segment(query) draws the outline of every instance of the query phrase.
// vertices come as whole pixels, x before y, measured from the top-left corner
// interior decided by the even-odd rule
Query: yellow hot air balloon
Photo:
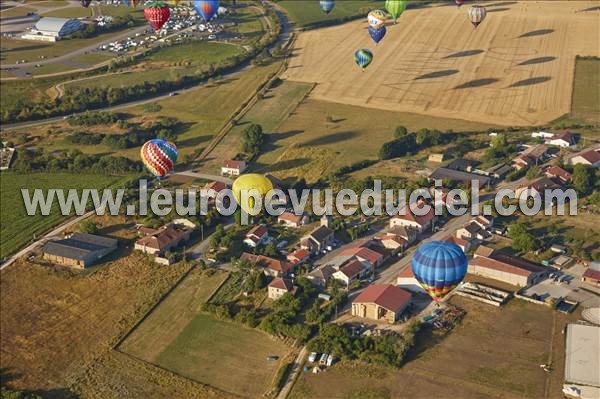
[[[255,209],[255,201],[252,195],[255,194],[261,196],[263,199],[269,191],[273,190],[273,184],[269,179],[262,175],[258,174],[246,174],[238,177],[234,182],[232,188],[233,193],[240,207],[248,214],[254,216],[260,213],[260,209],[258,210]]]

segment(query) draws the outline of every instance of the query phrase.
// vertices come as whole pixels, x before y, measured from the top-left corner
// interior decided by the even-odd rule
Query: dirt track
[[[506,125],[534,125],[546,123],[570,112],[575,55],[600,55],[600,10],[597,2],[581,1],[506,1],[487,4],[488,17],[476,31],[466,19],[466,7],[440,6],[406,11],[397,25],[389,25],[386,38],[377,46],[368,38],[366,21],[358,21],[335,27],[301,33],[295,44],[295,50],[285,77],[291,80],[319,83],[312,93],[313,98],[362,106]],[[374,54],[374,62],[363,72],[353,63],[353,52],[359,48],[370,48]]]

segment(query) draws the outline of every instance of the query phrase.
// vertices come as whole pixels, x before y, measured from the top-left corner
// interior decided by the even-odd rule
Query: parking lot
[[[579,306],[586,308],[600,306],[600,296],[594,293],[582,282],[578,276],[568,273],[555,272],[556,275],[563,276],[563,282],[554,281],[557,278],[548,278],[533,286],[525,290],[523,294],[527,296],[538,295],[540,300],[546,300],[550,297],[557,299],[560,298],[567,298],[579,302]]]

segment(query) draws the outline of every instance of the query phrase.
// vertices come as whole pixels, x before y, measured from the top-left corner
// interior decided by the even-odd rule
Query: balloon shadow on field
[[[554,32],[556,30],[552,29],[539,29],[541,30],[536,30],[525,33],[517,37],[519,38],[523,38],[539,36],[546,35]]]
[[[579,11],[580,12],[585,12],[596,11],[600,11],[600,6],[592,6],[594,7],[590,7]]]
[[[528,86],[543,83],[551,80],[553,78],[548,76],[542,76],[544,77],[539,77],[531,78],[523,80],[516,82],[509,86],[509,88],[514,88]]]
[[[506,2],[501,2],[497,3],[487,4],[486,7],[495,7],[513,5],[519,3],[516,1],[504,1]]]
[[[283,132],[271,133],[267,135],[267,141],[264,145],[264,152],[271,152],[282,146],[277,144],[278,142],[302,133],[305,131],[303,130],[289,130],[291,131]]]
[[[459,70],[453,69],[448,69],[450,70],[445,70],[437,71],[425,74],[414,78],[414,80],[434,79],[453,75],[459,73]]]
[[[553,61],[557,59],[557,57],[551,56],[548,56],[544,57],[539,57],[524,61],[518,64],[518,66],[534,65],[539,64],[545,63]]]
[[[474,88],[485,86],[495,83],[499,81],[499,79],[493,78],[486,78],[482,79],[478,79],[467,82],[459,85],[453,88],[455,90]]]
[[[358,133],[349,131],[347,132],[341,132],[323,136],[313,139],[301,144],[302,147],[322,145],[333,144],[348,140],[358,136]]]
[[[480,54],[484,52],[484,50],[480,49],[475,49],[473,50],[467,50],[454,53],[449,55],[445,57],[442,59],[459,58],[466,57]]]
[[[177,145],[181,147],[186,147],[195,146],[210,140],[211,136],[196,136],[198,137],[194,137],[183,140],[177,140]]]

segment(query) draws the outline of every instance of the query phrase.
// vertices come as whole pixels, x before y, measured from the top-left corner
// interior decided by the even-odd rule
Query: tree
[[[542,175],[539,167],[537,166],[533,166],[527,171],[526,175],[527,179],[532,180]]]
[[[513,249],[522,252],[530,252],[534,250],[539,246],[539,242],[528,230],[525,224],[516,222],[510,225],[508,231],[509,237],[513,240],[512,245]]]
[[[259,150],[265,139],[263,131],[262,126],[258,124],[252,124],[242,131],[242,151],[247,153],[258,154]]]
[[[406,127],[399,125],[401,126],[396,127],[395,131],[394,132],[394,138],[400,138],[406,136],[408,133],[408,131]]]
[[[95,234],[99,232],[99,228],[98,224],[90,220],[84,220],[79,225],[81,232],[91,234]]]
[[[592,168],[586,165],[579,164],[574,167],[572,184],[575,190],[581,195],[585,195],[591,192],[591,191],[594,186],[594,177],[593,173]]]

